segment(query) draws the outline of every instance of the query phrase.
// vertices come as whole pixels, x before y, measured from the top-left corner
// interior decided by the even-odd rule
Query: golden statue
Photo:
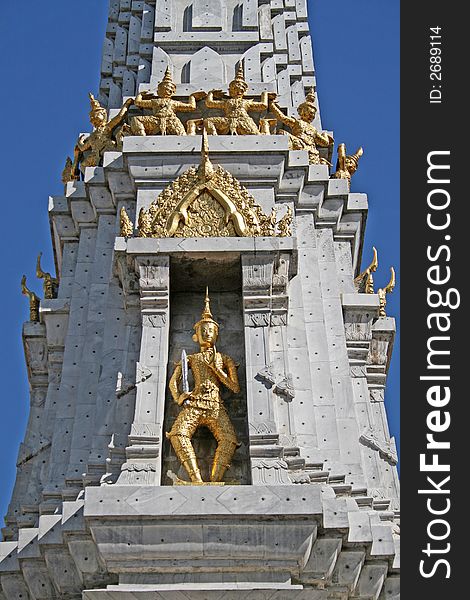
[[[152,110],[152,115],[133,117],[130,122],[130,127],[131,135],[145,136],[148,135],[186,135],[186,131],[181,121],[178,117],[176,113],[181,112],[193,112],[196,108],[196,101],[204,97],[206,92],[196,92],[190,95],[188,103],[177,101],[172,99],[176,92],[176,86],[172,78],[169,67],[167,67],[164,77],[157,87],[157,96],[150,92],[139,93],[135,99],[135,106],[142,108]]]
[[[59,279],[54,277],[50,273],[42,271],[41,265],[41,261],[42,251],[38,256],[37,260],[36,271],[36,277],[44,280],[43,284],[44,298],[47,299],[52,299],[57,298],[58,287],[59,283]]]
[[[390,267],[391,275],[390,279],[386,287],[378,289],[377,293],[379,297],[380,306],[379,307],[379,317],[386,317],[386,312],[385,310],[387,302],[386,299],[386,295],[393,292],[395,285],[395,271],[393,267]]]
[[[27,276],[23,275],[21,283],[22,294],[29,298],[30,310],[30,322],[39,322],[40,319],[39,316],[40,298],[32,291],[27,288],[26,283],[26,277]]]
[[[241,63],[235,78],[229,85],[229,97],[225,96],[221,90],[211,90],[208,94],[205,101],[206,107],[212,109],[218,109],[223,111],[225,116],[220,116],[210,117],[204,120],[204,125],[209,135],[215,135],[220,134],[241,135],[260,135],[260,130],[255,122],[249,114],[250,111],[257,112],[266,111],[268,107],[269,98],[274,98],[276,94],[270,94],[266,91],[262,93],[260,102],[244,98],[248,89],[248,85],[245,81],[243,67]],[[263,125],[263,133],[269,133],[267,127]],[[214,97],[223,98],[215,100]]]
[[[79,167],[84,168],[88,166],[98,166],[102,160],[104,152],[109,151],[117,151],[120,147],[120,143],[116,139],[119,135],[114,136],[114,131],[118,126],[122,124],[127,115],[128,109],[135,101],[131,98],[127,100],[117,115],[108,121],[107,111],[91,93],[89,95],[91,107],[89,115],[90,121],[94,128],[93,132],[88,135],[84,134],[80,136],[74,150],[74,161],[71,170],[71,175],[72,179],[79,179]],[[67,179],[65,169],[62,175],[62,180]],[[66,169],[68,164],[67,160]]]
[[[133,236],[133,230],[134,230],[132,222],[129,217],[124,206],[122,206],[120,210],[120,236],[125,238]]]
[[[212,465],[210,477],[211,483],[221,482],[226,470],[230,465],[234,453],[238,445],[237,436],[220,394],[221,384],[236,394],[240,391],[237,373],[237,366],[232,358],[217,351],[215,345],[218,336],[219,326],[212,317],[208,292],[206,288],[205,303],[201,318],[194,326],[196,332],[192,339],[200,344],[200,352],[188,355],[183,350],[182,360],[178,362],[169,383],[169,388],[174,401],[182,408],[171,429],[167,434],[178,458],[186,470],[193,484],[204,484],[191,440],[198,427],[205,426],[211,431],[218,443]],[[189,392],[188,375],[188,368],[191,369],[194,379],[194,389]],[[182,392],[178,387],[182,381]]]
[[[336,172],[330,178],[347,179],[349,187],[352,175],[357,171],[359,159],[363,154],[363,148],[361,147],[352,155],[346,155],[346,145],[343,143],[338,146],[338,158],[336,166]]]
[[[333,145],[334,141],[332,137],[326,132],[319,132],[312,124],[316,114],[317,110],[314,104],[315,99],[315,95],[312,88],[307,95],[305,102],[301,103],[298,108],[298,113],[301,118],[290,117],[285,115],[274,101],[270,103],[270,111],[283,123],[292,131],[290,133],[283,130],[277,132],[289,135],[289,150],[308,150],[309,164],[326,164],[330,165],[329,161],[321,157],[317,146],[322,147],[328,147]]]
[[[378,267],[378,256],[377,251],[375,247],[373,247],[373,257],[372,261],[368,267],[357,276],[354,280],[355,287],[358,293],[374,294],[374,286],[373,277],[372,273],[376,271]]]

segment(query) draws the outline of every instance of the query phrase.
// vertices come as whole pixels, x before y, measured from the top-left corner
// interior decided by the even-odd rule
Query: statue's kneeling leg
[[[190,438],[182,435],[170,435],[170,441],[177,455],[188,474],[192,482],[203,482],[198,465],[196,456]]]
[[[210,135],[219,135],[217,134],[226,135],[229,131],[229,127],[228,120],[224,117],[210,117],[204,120],[204,126],[209,136]]]
[[[146,132],[144,124],[141,119],[142,118],[134,117],[130,119],[130,128],[132,135],[141,136],[145,136]]]
[[[194,449],[191,442],[191,439],[198,425],[199,415],[190,409],[183,409],[176,419],[170,432],[166,434],[169,439],[178,458],[187,472],[192,482],[203,483]]]
[[[218,444],[213,461],[210,478],[212,482],[218,482],[222,481],[225,472],[230,466],[232,458],[238,445],[237,436],[229,417],[225,411],[221,411],[215,427],[209,427],[217,440]]]

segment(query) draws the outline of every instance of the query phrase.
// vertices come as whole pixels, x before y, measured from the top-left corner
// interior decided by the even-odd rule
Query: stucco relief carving
[[[286,461],[275,459],[252,459],[252,479],[254,485],[288,485],[292,483],[288,473],[288,467]]]
[[[291,402],[295,396],[295,392],[294,388],[292,375],[289,373],[280,380],[276,385],[273,391],[278,395],[283,396],[286,402]]]
[[[47,346],[45,340],[40,338],[25,338],[25,346],[27,362],[33,374],[46,373],[47,371]]]
[[[367,360],[367,364],[376,365],[386,365],[388,360],[388,349],[390,340],[386,338],[378,338],[374,336],[371,341],[369,354]]]
[[[359,441],[363,444],[374,450],[377,450],[382,457],[393,465],[398,464],[398,459],[397,455],[395,451],[392,447],[390,443],[383,439],[380,439],[375,432],[372,427],[368,427],[360,436]]]
[[[159,314],[147,315],[143,315],[143,326],[145,327],[158,328],[166,325],[167,321],[167,313],[161,313]]]
[[[150,265],[141,264],[139,267],[139,284],[141,289],[165,290],[168,285],[168,268],[166,264],[148,264]]]
[[[362,313],[353,313],[348,311],[348,312],[345,316],[345,333],[347,341],[370,341],[372,336],[372,320],[369,316]]]

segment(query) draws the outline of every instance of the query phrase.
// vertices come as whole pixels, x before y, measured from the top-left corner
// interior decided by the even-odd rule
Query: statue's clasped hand
[[[191,392],[183,392],[183,394],[182,392],[178,398],[177,403],[177,404],[181,406],[185,406],[190,404],[189,398],[191,397]]]

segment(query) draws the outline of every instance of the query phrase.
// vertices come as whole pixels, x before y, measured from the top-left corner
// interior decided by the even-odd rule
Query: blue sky
[[[0,27],[0,70],[3,82],[0,109],[2,117],[0,152],[1,209],[4,223],[2,233],[2,341],[0,352],[2,392],[0,402],[0,454],[2,458],[0,477],[0,519],[5,513],[13,485],[18,447],[23,437],[29,410],[29,393],[21,337],[21,326],[28,316],[28,300],[20,294],[20,281],[23,273],[27,275],[29,284],[39,293],[41,288],[34,275],[37,253],[43,251],[43,269],[53,271],[52,254],[47,211],[48,196],[64,193],[60,178],[65,158],[71,152],[78,133],[89,130],[87,91],[97,92],[102,45],[107,17],[107,0],[81,0],[78,8],[76,2],[23,0],[20,11],[16,2],[3,3]],[[324,129],[333,130],[336,142],[345,142],[349,151],[364,146],[364,155],[352,185],[352,191],[368,193],[369,213],[365,245],[365,262],[370,256],[372,244],[378,248],[380,264],[374,280],[380,286],[388,281],[389,265],[397,268],[398,284],[388,303],[388,314],[397,318],[399,310],[399,3],[391,0],[334,0],[309,0],[310,19],[317,79],[317,90]],[[397,338],[388,383],[386,401],[392,435],[399,436],[399,367]]]

